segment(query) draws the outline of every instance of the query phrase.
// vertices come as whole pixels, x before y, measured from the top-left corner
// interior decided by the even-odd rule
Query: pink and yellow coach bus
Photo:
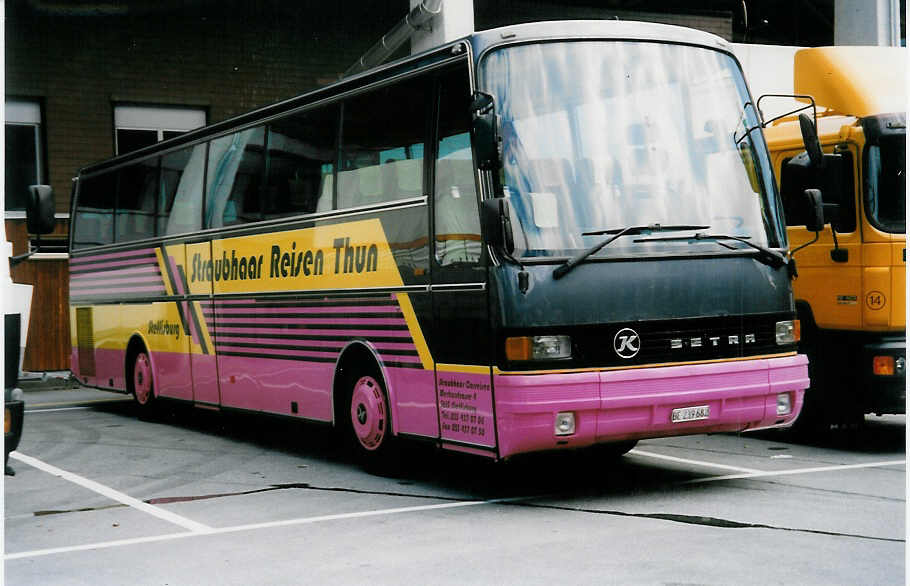
[[[72,370],[85,385],[132,394],[142,410],[166,399],[214,409],[259,412],[333,424],[342,429],[367,460],[382,461],[400,438],[424,439],[444,448],[502,459],[524,452],[602,445],[622,454],[643,438],[788,425],[797,417],[808,382],[806,359],[799,354],[785,226],[768,151],[740,68],[725,41],[705,33],[663,25],[611,22],[560,22],[523,25],[481,32],[423,54],[385,65],[318,90],[80,170],[72,202],[71,261]]]

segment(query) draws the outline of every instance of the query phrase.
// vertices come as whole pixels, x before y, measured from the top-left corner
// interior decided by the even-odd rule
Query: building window
[[[139,106],[133,105],[115,105],[116,153],[121,154],[133,151],[182,134],[206,124],[206,110],[196,108]]]
[[[41,107],[39,102],[20,100],[5,100],[5,210],[23,211],[25,207],[28,185],[40,184],[43,176],[41,126]]]

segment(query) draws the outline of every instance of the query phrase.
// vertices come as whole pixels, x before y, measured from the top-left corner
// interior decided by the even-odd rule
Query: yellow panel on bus
[[[275,233],[253,235],[212,241],[212,259],[199,252],[188,253],[187,272],[190,290],[194,290],[202,283],[212,283],[215,295],[256,292],[385,287],[402,286],[403,282],[379,220],[372,219],[348,223]]]

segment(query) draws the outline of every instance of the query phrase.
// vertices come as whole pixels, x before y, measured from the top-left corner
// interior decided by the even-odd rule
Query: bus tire
[[[383,474],[393,474],[398,468],[398,457],[397,442],[392,433],[388,396],[381,381],[381,377],[376,372],[368,371],[356,374],[348,379],[347,389],[348,403],[347,410],[344,415],[352,446],[358,458],[368,471]]]
[[[127,379],[130,391],[138,408],[139,416],[143,418],[151,417],[155,414],[157,406],[157,400],[155,392],[153,372],[149,356],[145,348],[141,348],[131,354],[130,369]]]
[[[625,441],[613,442],[595,445],[594,448],[596,454],[599,458],[608,459],[618,459],[633,449],[637,444],[639,440],[629,440]]]

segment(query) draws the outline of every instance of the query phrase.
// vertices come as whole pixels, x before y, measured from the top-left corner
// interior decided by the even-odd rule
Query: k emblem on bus
[[[614,337],[613,346],[617,355],[624,359],[631,359],[637,355],[641,346],[639,335],[633,330],[629,328],[625,328],[618,331]]]

